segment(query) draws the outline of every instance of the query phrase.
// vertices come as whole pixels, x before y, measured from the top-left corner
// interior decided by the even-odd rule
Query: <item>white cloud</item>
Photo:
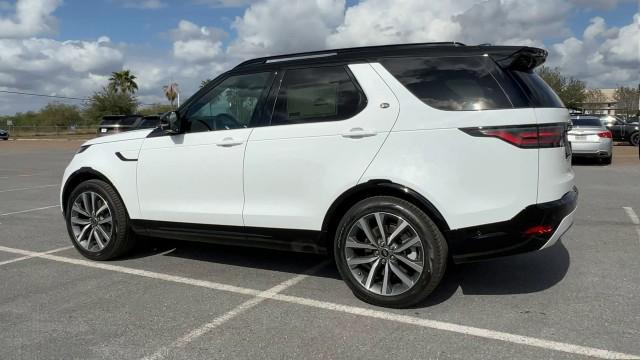
[[[573,34],[568,25],[571,17],[616,6],[621,0],[462,0],[456,2],[413,0],[363,0],[349,7],[344,0],[316,0],[298,1],[276,0],[191,0],[212,7],[250,6],[232,24],[233,39],[222,29],[183,20],[162,35],[173,44],[169,51],[143,47],[139,44],[114,44],[106,35],[94,41],[61,41],[33,37],[54,32],[57,22],[53,14],[60,1],[19,0],[14,7],[0,13],[12,12],[10,16],[0,17],[0,88],[4,88],[77,97],[87,96],[107,83],[110,72],[126,68],[138,76],[139,98],[143,103],[164,102],[162,86],[173,80],[179,83],[184,99],[197,90],[202,79],[212,78],[246,58],[277,54],[339,47],[408,42],[443,41],[459,41],[470,44],[486,43],[543,46],[543,41],[550,44],[548,66],[559,66],[564,73],[587,81],[590,86],[612,87],[618,85],[634,86],[639,82],[640,56],[640,14],[635,15],[632,22],[618,28],[609,26],[603,17],[595,16],[585,28]],[[0,113],[40,107],[36,100],[22,100],[22,105],[7,106],[7,100],[0,98]],[[168,4],[167,0],[135,1],[138,7],[153,7]],[[112,0],[124,6],[134,0]]]
[[[632,23],[621,28],[608,28],[603,19],[598,17],[591,19],[591,23],[585,30],[581,39],[574,37],[570,37],[559,43],[552,45],[550,51],[549,66],[559,66],[565,73],[585,81],[592,87],[614,87],[618,85],[635,86],[640,82],[640,12],[634,15]]]
[[[214,8],[240,7],[252,4],[258,2],[258,0],[194,0],[193,2],[196,4],[205,5]]]
[[[345,0],[311,0],[296,2],[285,0],[267,0],[255,4],[248,8],[242,17],[237,17],[232,26],[237,32],[237,37],[228,48],[228,53],[233,57],[243,58],[290,52],[320,49],[326,48],[326,39],[344,19]]]
[[[470,2],[465,0],[453,2],[443,1],[413,1],[393,2],[381,0],[364,0],[346,10],[344,20],[327,39],[327,46],[332,47],[339,47],[388,44],[403,42],[420,42],[460,40],[462,29],[460,25],[450,20],[452,16],[462,11],[469,6]]]
[[[228,34],[219,28],[211,27],[199,26],[194,23],[185,20],[181,20],[176,28],[169,31],[170,36],[174,40],[173,47],[173,53],[174,57],[189,63],[201,63],[214,61],[219,55],[223,54],[221,40]]]
[[[194,62],[213,61],[221,52],[221,43],[202,39],[196,39],[192,40],[181,41],[181,40],[174,42],[173,47],[174,56],[179,59],[189,62]]]
[[[0,38],[23,38],[37,35],[54,33],[57,29],[57,20],[52,14],[62,2],[62,0],[18,0],[15,6],[15,14],[4,17],[0,17]]]
[[[107,42],[75,41],[68,41],[60,42],[55,40],[31,38],[22,40],[14,39],[0,39],[0,75],[0,88],[7,88],[30,91],[50,95],[60,95],[76,97],[85,97],[105,84],[109,74],[122,68],[123,56],[122,52]]]
[[[215,41],[221,40],[228,35],[225,31],[219,28],[213,27],[199,26],[187,20],[182,20],[178,22],[178,27],[170,30],[169,33],[171,37],[174,41],[182,40],[201,39],[209,39]]]

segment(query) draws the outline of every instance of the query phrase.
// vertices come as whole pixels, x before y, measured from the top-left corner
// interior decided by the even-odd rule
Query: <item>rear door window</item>
[[[490,71],[492,65],[486,57],[478,56],[476,57],[422,57],[390,58],[382,60],[382,65],[393,75],[413,94],[428,105],[441,110],[483,110],[513,108],[512,104]]]
[[[366,104],[366,97],[351,77],[344,66],[328,66],[311,68],[287,70],[284,74],[275,104],[271,125],[281,125],[320,122],[344,120],[352,117],[362,110]]]

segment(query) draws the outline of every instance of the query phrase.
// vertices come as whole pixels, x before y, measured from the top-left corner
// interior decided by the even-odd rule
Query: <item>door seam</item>
[[[371,68],[378,76],[381,81],[386,85],[388,89],[396,100],[398,108],[398,112],[396,118],[381,144],[360,176],[357,181],[356,185],[361,183],[362,179],[367,172],[373,162],[377,157],[379,153],[385,144],[388,138],[392,132],[395,127],[400,116],[401,110],[401,106],[400,101],[396,95],[388,84],[384,79],[371,63],[367,63]]]

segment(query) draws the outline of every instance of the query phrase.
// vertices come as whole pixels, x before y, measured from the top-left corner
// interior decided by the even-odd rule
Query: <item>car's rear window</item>
[[[558,96],[544,80],[534,72],[510,71],[510,73],[531,102],[533,107],[556,108],[564,108],[565,106],[562,101]]]
[[[513,108],[513,106],[496,80],[491,74],[487,58],[479,56],[477,57],[415,57],[389,58],[382,61],[383,66],[403,84],[413,94],[428,105],[441,110],[479,110]]]
[[[580,127],[601,127],[602,125],[601,121],[597,118],[572,118],[571,121],[573,125],[573,126]]]

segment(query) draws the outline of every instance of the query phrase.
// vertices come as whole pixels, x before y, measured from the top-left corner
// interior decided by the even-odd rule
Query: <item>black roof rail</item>
[[[248,60],[241,63],[233,69],[237,69],[253,65],[272,63],[284,61],[288,61],[319,58],[327,57],[350,54],[351,55],[356,55],[359,53],[369,53],[378,51],[401,50],[409,50],[433,47],[454,47],[467,46],[459,42],[431,42],[429,43],[421,43],[371,46],[345,48],[306,52],[279,55],[257,58]]]

